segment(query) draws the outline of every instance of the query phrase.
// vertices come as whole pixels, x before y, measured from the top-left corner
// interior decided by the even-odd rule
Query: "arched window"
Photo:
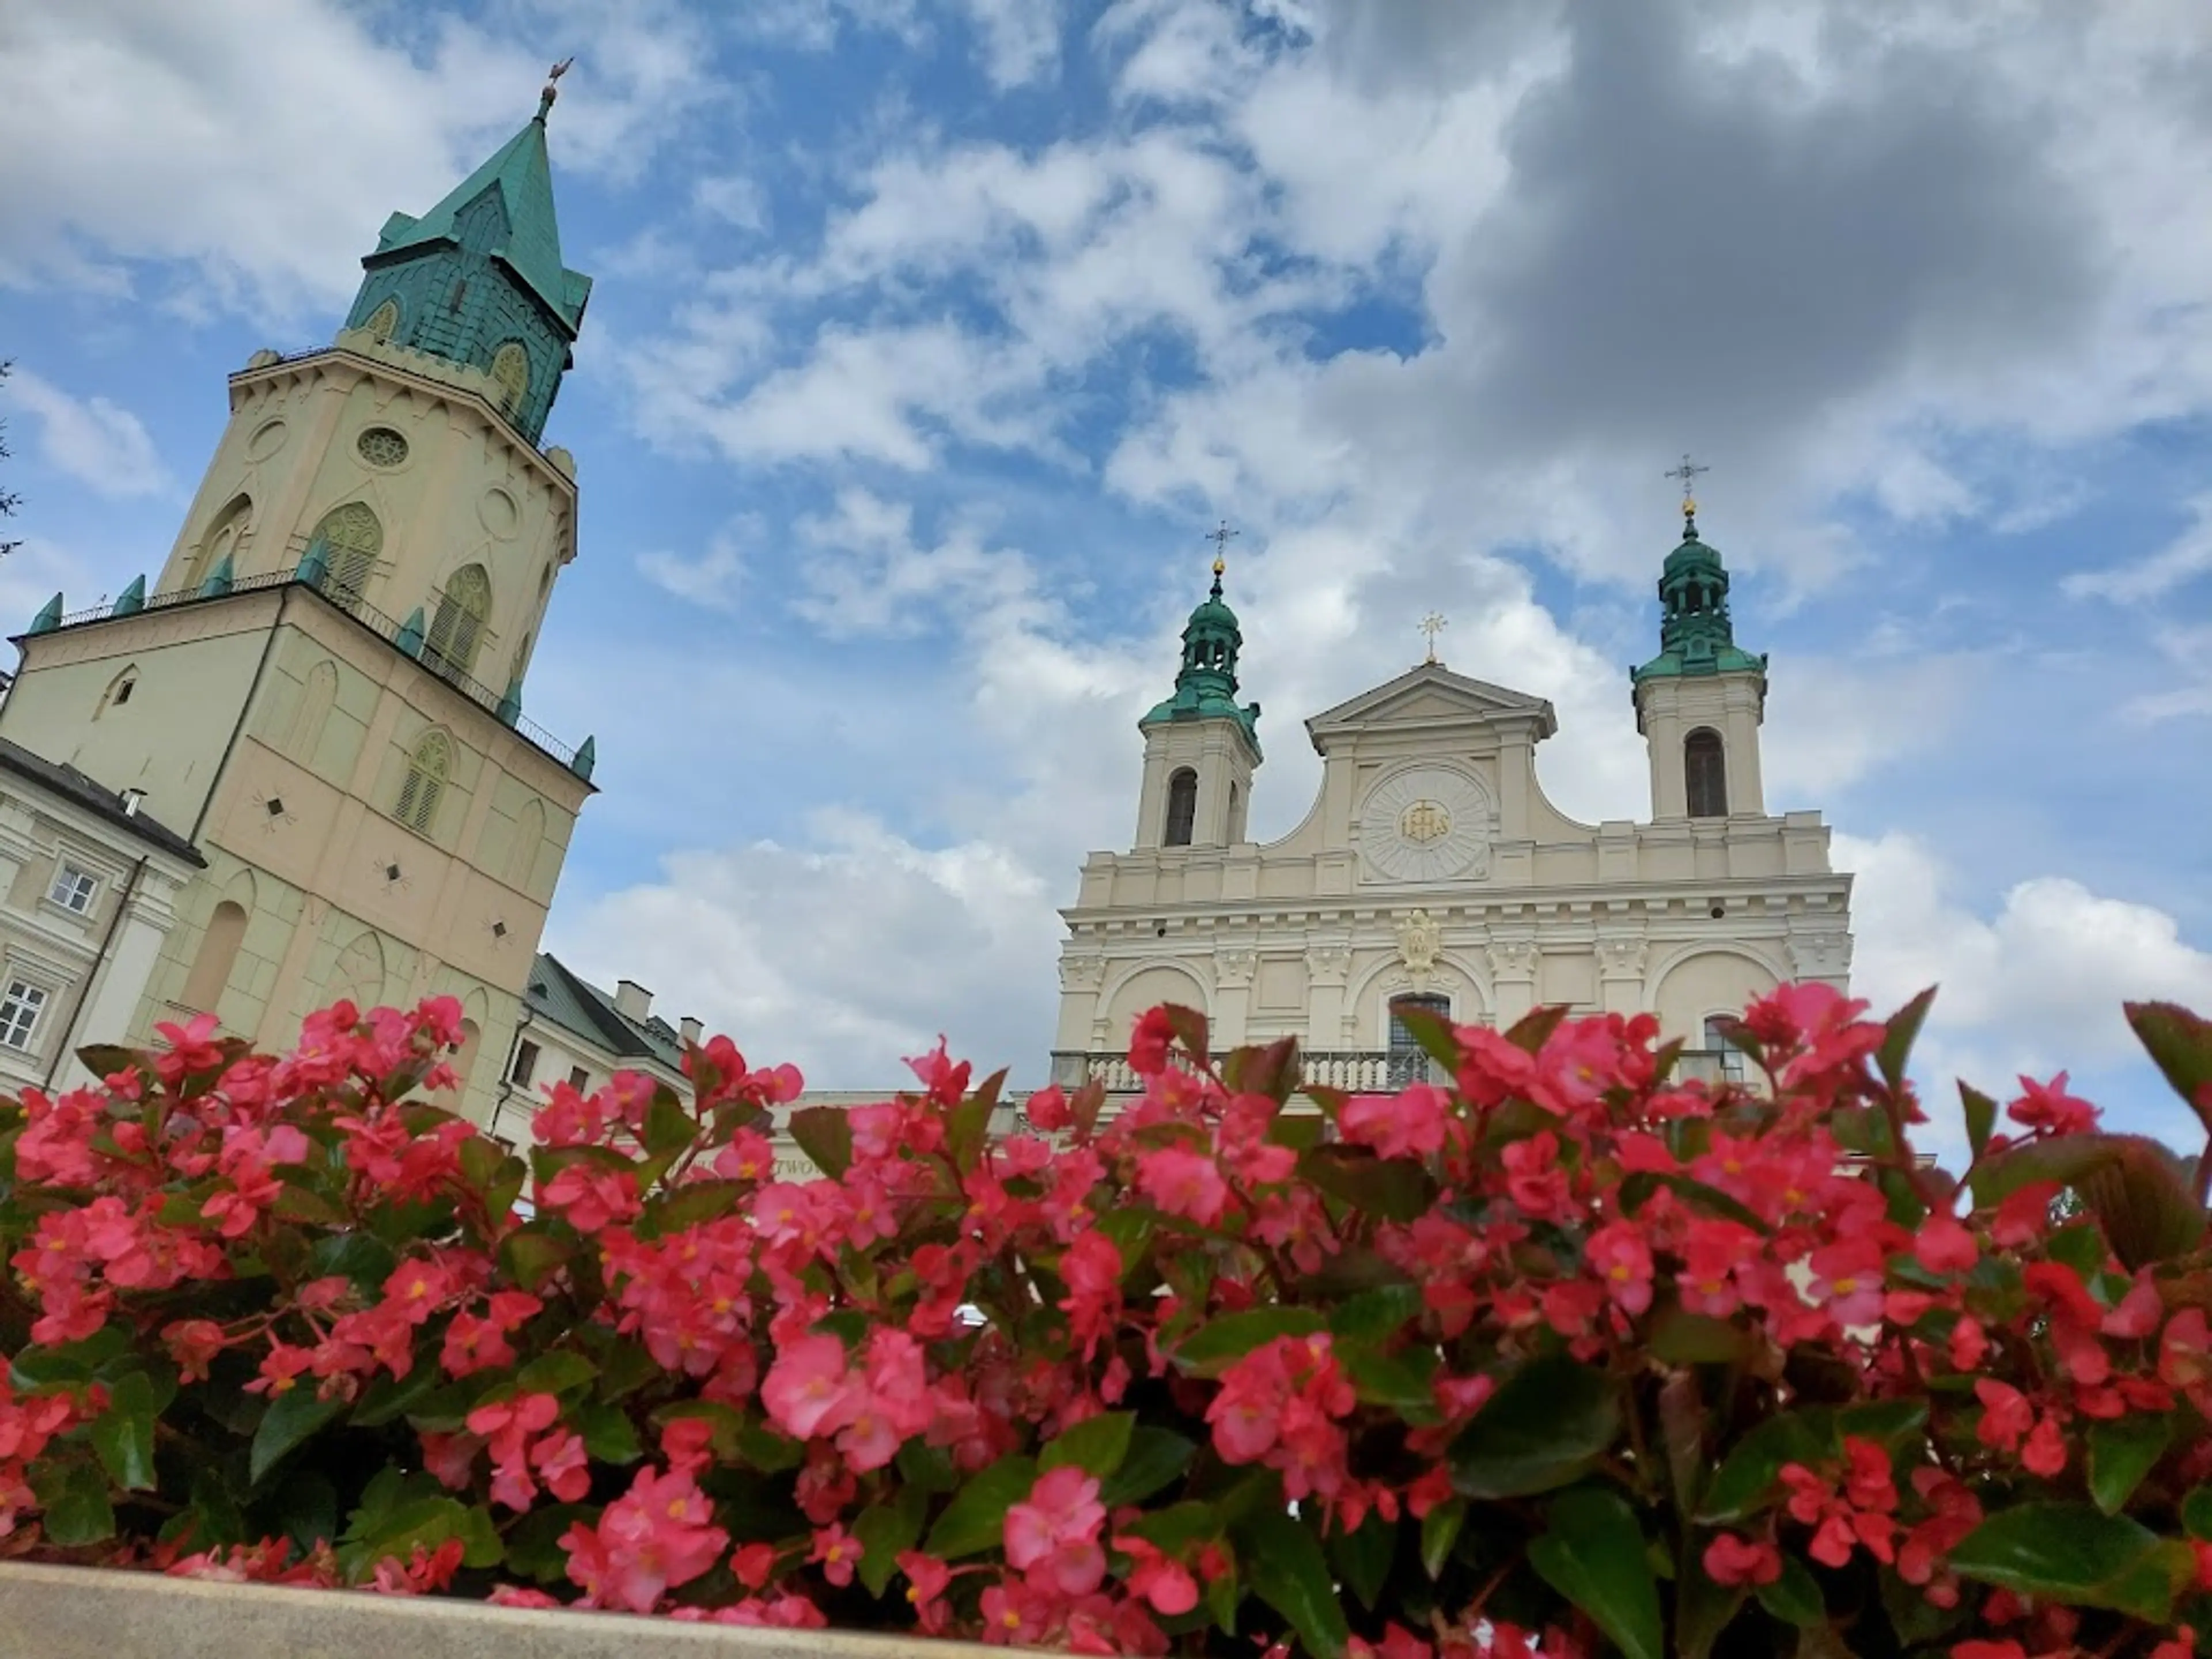
[[[96,720],[110,710],[127,705],[132,700],[138,676],[138,672],[135,664],[123,670],[108,684],[95,710],[94,717]]]
[[[453,1090],[442,1095],[442,1103],[450,1109],[458,1109],[465,1095],[480,1044],[481,1030],[474,1020],[465,1018],[460,1025],[461,1042],[448,1061],[456,1079]]]
[[[1728,1082],[1744,1084],[1748,1079],[1747,1056],[1729,1042],[1724,1033],[1725,1028],[1733,1023],[1727,1016],[1713,1016],[1704,1020],[1703,1043],[1705,1050],[1716,1056],[1721,1077]]]
[[[187,592],[199,587],[226,556],[235,556],[239,542],[247,529],[253,505],[249,497],[243,495],[234,497],[215,518],[186,567],[181,587]]]
[[[365,331],[380,343],[388,342],[399,325],[400,312],[395,298],[386,298],[371,314],[363,325]]]
[[[441,595],[422,653],[422,660],[436,672],[465,677],[471,674],[491,607],[491,590],[487,574],[480,564],[471,563],[455,572]]]
[[[1187,847],[1192,844],[1196,809],[1198,778],[1194,770],[1186,768],[1176,770],[1170,778],[1164,839],[1164,845],[1170,847]]]
[[[489,368],[489,376],[494,384],[495,405],[502,415],[513,416],[520,410],[528,395],[530,377],[529,360],[526,349],[518,342],[509,341],[501,344],[494,353]]]
[[[444,732],[434,730],[422,734],[410,757],[406,773],[393,813],[398,821],[418,834],[428,836],[451,768],[451,742]]]
[[[1690,732],[1683,744],[1688,816],[1694,817],[1723,817],[1729,814],[1724,747],[1720,734],[1707,726]]]
[[[531,884],[545,834],[545,815],[542,804],[534,799],[525,806],[517,820],[514,842],[510,854],[507,872],[509,884],[527,893],[531,891]]]
[[[337,696],[338,677],[335,664],[327,659],[312,668],[304,684],[283,750],[288,757],[299,764],[309,765],[313,763]]]
[[[326,571],[322,591],[350,611],[363,597],[382,547],[381,525],[374,511],[364,502],[352,501],[331,510],[316,526],[310,538],[311,544],[319,539],[325,544]]]
[[[1428,1054],[1401,1017],[1405,1012],[1414,1011],[1449,1018],[1452,1007],[1449,998],[1439,995],[1405,995],[1393,998],[1389,1004],[1388,1065],[1388,1082],[1390,1088],[1401,1089],[1413,1083],[1431,1080],[1431,1065]]]
[[[319,1005],[327,1008],[341,1000],[351,1001],[363,1015],[381,1002],[386,969],[380,940],[375,933],[364,931],[336,957]]]
[[[248,918],[244,907],[227,899],[215,907],[186,978],[182,995],[184,1005],[197,1012],[216,1012],[243,942]]]
[[[1232,781],[1229,786],[1228,804],[1228,842],[1234,846],[1243,840],[1243,803],[1238,785]]]

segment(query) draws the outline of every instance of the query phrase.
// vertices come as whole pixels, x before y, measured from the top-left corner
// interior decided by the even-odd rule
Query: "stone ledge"
[[[712,1654],[738,1659],[979,1659],[988,1651],[980,1646],[908,1637],[685,1624],[617,1614],[500,1608],[475,1601],[239,1584],[91,1568],[0,1564],[0,1659],[688,1659]]]

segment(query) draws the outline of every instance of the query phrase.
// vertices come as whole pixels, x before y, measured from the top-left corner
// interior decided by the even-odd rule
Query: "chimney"
[[[652,999],[651,992],[631,980],[624,979],[619,981],[614,1000],[618,1012],[633,1022],[642,1024],[648,1018]]]
[[[703,1035],[703,1022],[694,1017],[685,1016],[681,1018],[679,1024],[682,1038],[687,1044],[698,1044]]]
[[[123,792],[121,797],[121,809],[125,817],[136,817],[146,795],[145,790],[133,787]]]

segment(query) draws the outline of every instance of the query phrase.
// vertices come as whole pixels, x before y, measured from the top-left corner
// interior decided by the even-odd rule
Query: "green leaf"
[[[1139,1503],[1160,1492],[1182,1476],[1195,1455],[1195,1443],[1185,1437],[1161,1428],[1140,1425],[1133,1431],[1127,1450],[1116,1473],[1102,1482],[1100,1500],[1109,1510],[1123,1505]]]
[[[588,1526],[598,1518],[594,1507],[577,1503],[535,1507],[514,1522],[505,1539],[505,1562],[510,1571],[544,1585],[565,1583],[568,1556],[559,1540],[579,1521]]]
[[[404,1378],[396,1378],[380,1370],[357,1399],[347,1421],[353,1426],[378,1427],[409,1413],[438,1390],[444,1378],[437,1364],[417,1362]]]
[[[1265,1510],[1251,1518],[1245,1529],[1248,1547],[1242,1552],[1255,1593],[1288,1620],[1312,1659],[1340,1659],[1349,1640],[1349,1626],[1334,1591],[1330,1567],[1319,1542],[1308,1527],[1281,1510]]]
[[[1336,1345],[1334,1354],[1362,1403],[1386,1407],[1410,1424],[1419,1425],[1443,1420],[1434,1400],[1433,1382],[1439,1364],[1437,1353],[1431,1348],[1413,1347],[1387,1355],[1368,1343],[1346,1342]]]
[[[121,1072],[134,1071],[138,1068],[139,1056],[136,1051],[121,1044],[88,1044],[76,1051],[77,1057],[95,1077],[105,1079]]]
[[[847,1110],[835,1106],[813,1106],[793,1112],[788,1123],[789,1133],[826,1177],[841,1181],[852,1163],[852,1128]]]
[[[522,1394],[542,1393],[557,1395],[589,1385],[598,1374],[598,1367],[586,1356],[568,1350],[557,1350],[543,1354],[529,1362],[514,1375],[517,1391]]]
[[[1834,1414],[1835,1450],[1839,1452],[1844,1437],[1871,1440],[1893,1449],[1903,1441],[1917,1437],[1925,1428],[1929,1411],[1925,1399],[1907,1399],[1868,1401],[1838,1409]]]
[[[1188,1500],[1162,1509],[1144,1512],[1118,1528],[1152,1543],[1164,1553],[1182,1555],[1199,1543],[1218,1538],[1222,1531],[1222,1518],[1212,1505],[1200,1501]]]
[[[132,1371],[123,1377],[111,1390],[109,1409],[91,1426],[90,1438],[101,1463],[115,1485],[127,1491],[153,1490],[156,1484],[154,1460],[155,1424],[159,1411],[153,1380],[143,1371]]]
[[[1013,1504],[1025,1499],[1036,1481],[1037,1469],[1035,1461],[1024,1455],[1010,1453],[973,1477],[951,1500],[931,1529],[926,1548],[928,1553],[948,1561],[1002,1546],[1006,1512]]]
[[[1758,1213],[1721,1189],[1685,1176],[1656,1171],[1638,1171],[1626,1176],[1620,1185],[1620,1201],[1624,1212],[1633,1215],[1661,1187],[1670,1190],[1695,1210],[1736,1222],[1763,1235],[1771,1233],[1772,1229]]]
[[[1747,1355],[1754,1346],[1750,1334],[1729,1319],[1688,1312],[1672,1304],[1663,1309],[1651,1322],[1650,1344],[1652,1355],[1667,1364],[1680,1365],[1736,1362]]]
[[[1328,1329],[1339,1340],[1379,1340],[1395,1334],[1404,1324],[1423,1313],[1425,1303],[1421,1287],[1410,1284],[1393,1284],[1364,1291],[1340,1304],[1328,1316]]]
[[[1449,1451],[1454,1485],[1465,1496],[1485,1498],[1524,1496],[1555,1490],[1582,1476],[1613,1443],[1622,1426],[1618,1385],[1604,1372],[1557,1354],[1528,1361],[1509,1376],[1455,1441]]]
[[[1176,1038],[1197,1067],[1203,1069],[1209,1062],[1209,1028],[1206,1017],[1202,1012],[1180,1005],[1170,1004],[1164,1007],[1167,1021]]]
[[[1823,1596],[1817,1581],[1800,1559],[1784,1553],[1781,1576],[1771,1583],[1759,1586],[1755,1592],[1761,1605],[1770,1613],[1786,1623],[1808,1628],[1822,1625],[1828,1618]]]
[[[1960,1080],[1959,1086],[1969,1146],[1975,1159],[1980,1158],[1994,1129],[1998,1110],[1996,1100]]]
[[[1215,1376],[1252,1351],[1281,1337],[1310,1335],[1327,1329],[1327,1322],[1321,1312],[1308,1307],[1279,1305],[1252,1309],[1221,1316],[1198,1329],[1178,1347],[1175,1358],[1179,1367],[1200,1376]]]
[[[1044,1447],[1039,1459],[1039,1472],[1072,1464],[1102,1481],[1119,1470],[1130,1448],[1136,1417],[1133,1412],[1115,1412],[1097,1414],[1073,1426]]]
[[[480,1568],[499,1565],[505,1554],[505,1547],[486,1508],[467,1506],[450,1496],[426,1496],[399,1504],[361,1528],[357,1511],[358,1541],[341,1547],[339,1559],[349,1581],[358,1583],[371,1578],[377,1566],[388,1559],[407,1563],[416,1547],[432,1552],[452,1538],[462,1540],[464,1565]]]
[[[311,1383],[295,1382],[294,1386],[276,1397],[260,1419],[252,1443],[248,1478],[256,1485],[288,1453],[325,1425],[344,1408],[343,1401],[319,1399]]]
[[[1462,1058],[1460,1044],[1449,1018],[1431,1009],[1407,1005],[1392,1009],[1393,1017],[1415,1041],[1425,1055],[1449,1073],[1455,1074]]]
[[[921,1502],[879,1502],[863,1511],[853,1524],[853,1534],[865,1551],[858,1569],[859,1576],[872,1595],[881,1598],[897,1569],[896,1556],[914,1547],[921,1534],[922,1508]],[[925,1495],[912,1492],[913,1498],[921,1499]]]
[[[2117,1514],[2164,1454],[2171,1442],[2172,1425],[2170,1413],[2137,1414],[2093,1424],[2088,1433],[2088,1470],[2090,1495],[2106,1515]]]
[[[1570,1007],[1564,1003],[1538,1006],[1519,1018],[1505,1033],[1507,1040],[1531,1054],[1538,1053],[1571,1012]]]
[[[1385,1519],[1378,1510],[1370,1510],[1359,1528],[1347,1534],[1340,1528],[1330,1539],[1328,1553],[1340,1572],[1345,1587],[1370,1612],[1378,1608],[1396,1552],[1399,1528],[1397,1522]]]
[[[1261,1096],[1280,1105],[1288,1098],[1300,1076],[1298,1044],[1296,1036],[1285,1036],[1265,1046],[1246,1046],[1233,1051],[1224,1060],[1221,1069],[1224,1085],[1233,1092]]]
[[[74,1461],[57,1468],[49,1462],[33,1475],[32,1484],[44,1513],[40,1520],[46,1540],[57,1546],[74,1547],[99,1542],[115,1535],[115,1521],[106,1475],[98,1465],[88,1461]]]
[[[1386,1220],[1411,1221],[1428,1212],[1437,1197],[1437,1182],[1419,1161],[1411,1158],[1382,1158],[1368,1148],[1332,1144],[1318,1146],[1299,1157],[1297,1172],[1323,1192],[1361,1212]]]
[[[2199,1118],[2209,1132],[2212,1132],[2212,1023],[2173,1003],[2124,1003],[2125,1015],[2138,1038],[2163,1075]]]
[[[1468,1510],[1467,1499],[1454,1498],[1434,1506],[1422,1522],[1420,1548],[1423,1568],[1431,1580],[1439,1578],[1462,1531]]]
[[[635,1462],[643,1455],[642,1448],[635,1426],[628,1413],[617,1405],[601,1401],[586,1401],[574,1407],[569,1414],[592,1460],[619,1467]]]
[[[1678,1576],[1674,1595],[1674,1659],[1708,1659],[1720,1638],[1741,1613],[1747,1594],[1742,1586],[1720,1586],[1693,1564]]]
[[[731,1213],[755,1188],[755,1182],[734,1180],[709,1179],[687,1182],[646,1204],[638,1230],[641,1237],[662,1237]]]
[[[658,1089],[647,1113],[641,1139],[648,1154],[657,1157],[679,1151],[691,1143],[700,1131],[698,1122],[672,1090],[665,1085]]]
[[[1657,1583],[1636,1512],[1613,1490],[1590,1487],[1564,1492],[1549,1505],[1547,1532],[1529,1544],[1529,1562],[1547,1583],[1585,1613],[1629,1659],[1666,1659],[1662,1618]]]
[[[2180,1507],[2180,1514],[2184,1527],[2190,1536],[2199,1540],[2212,1541],[2212,1486],[2199,1486],[2186,1495]]]
[[[2169,1544],[2130,1518],[2106,1515],[2090,1505],[2069,1503],[2028,1503],[1995,1511],[1951,1553],[1950,1567],[1961,1577],[2003,1587],[2019,1594],[2077,1606],[2107,1607],[2160,1624],[2167,1618],[2176,1590],[2193,1571],[2193,1562],[2185,1544]]]
[[[566,1265],[574,1253],[574,1246],[540,1229],[543,1224],[534,1224],[509,1234],[499,1246],[501,1268],[519,1287],[535,1293],[542,1290],[549,1279]]]
[[[1793,1411],[1764,1419],[1742,1437],[1729,1453],[1706,1490],[1698,1520],[1710,1524],[1736,1520],[1763,1507],[1778,1482],[1782,1467],[1791,1462],[1814,1464],[1830,1453],[1833,1437],[1829,1419]]]
[[[955,1168],[964,1175],[976,1169],[988,1134],[989,1123],[994,1108],[992,1102],[978,1093],[962,1101],[945,1114],[945,1149]]]
[[[1887,1022],[1885,1037],[1875,1054],[1876,1066],[1893,1093],[1903,1089],[1910,1053],[1937,992],[1931,985],[1915,996]]]
[[[901,1478],[908,1488],[927,1494],[953,1492],[959,1482],[949,1452],[945,1449],[930,1446],[924,1439],[917,1437],[904,1442],[896,1456],[896,1466]]]

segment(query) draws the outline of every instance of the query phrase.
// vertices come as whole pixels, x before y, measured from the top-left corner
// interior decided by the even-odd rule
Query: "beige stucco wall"
[[[1455,1018],[1506,1023],[1540,1004],[1658,1015],[1666,1036],[1701,1042],[1703,1022],[1792,978],[1848,984],[1850,877],[1831,868],[1827,830],[1817,813],[1738,811],[1727,818],[1577,823],[1547,800],[1535,772],[1534,749],[1555,727],[1549,704],[1426,665],[1307,723],[1324,769],[1312,810],[1273,844],[1094,853],[1085,864],[1063,951],[1056,1052],[1113,1054],[1125,1047],[1134,1015],[1164,1000],[1203,1008],[1220,1046],[1296,1035],[1310,1051],[1373,1051],[1388,1045],[1390,1000],[1410,993],[1449,998]],[[1401,802],[1449,798],[1453,872],[1436,877],[1393,843]],[[1750,746],[1748,763],[1730,753],[1733,805],[1757,788],[1757,707],[1748,704],[1732,742]],[[1686,730],[1729,712],[1689,699]],[[1436,931],[1433,942],[1401,935],[1418,911]],[[1714,698],[1733,707],[1741,695],[1723,688]],[[1158,742],[1148,736],[1146,791]]]
[[[464,565],[481,564],[490,578],[494,604],[471,672],[496,691],[527,665],[558,571],[574,556],[575,486],[565,451],[536,452],[492,412],[479,391],[481,374],[347,333],[331,350],[242,371],[230,380],[231,416],[153,592],[167,592],[191,586],[216,560],[215,541],[229,549],[238,580],[292,568],[325,514],[350,501],[368,504],[382,526],[383,548],[363,599],[391,617],[404,620],[419,605],[431,617],[447,580]],[[362,457],[357,441],[370,428],[391,428],[406,439],[408,455],[396,466],[376,465]]]

